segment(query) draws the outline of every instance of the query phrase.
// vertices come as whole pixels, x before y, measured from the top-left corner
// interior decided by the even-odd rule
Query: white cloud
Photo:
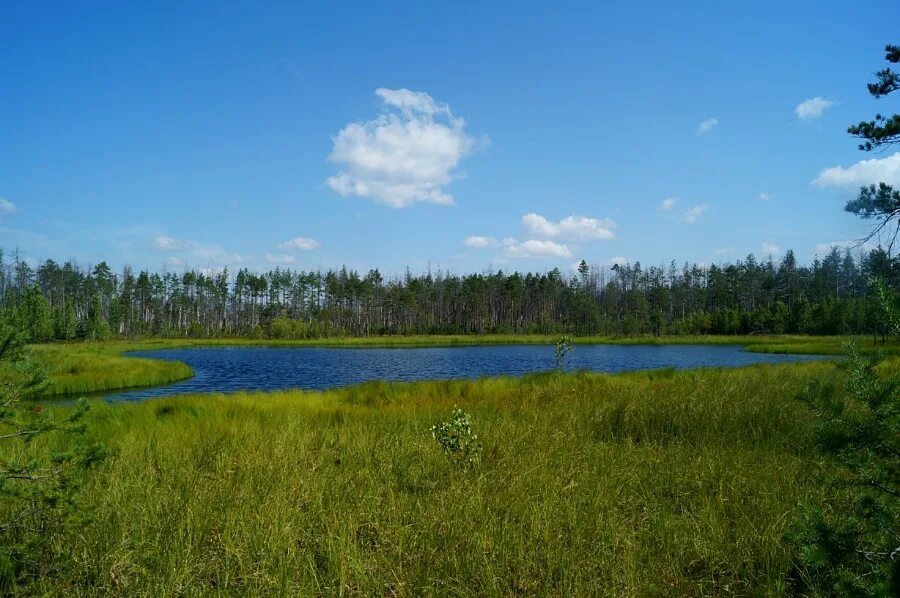
[[[468,236],[464,241],[464,244],[469,247],[478,249],[497,246],[499,242],[495,237],[476,236]]]
[[[159,235],[153,239],[151,246],[155,249],[163,251],[178,252],[190,257],[195,262],[206,262],[219,264],[240,263],[245,261],[244,256],[226,251],[218,245],[201,243],[197,241],[178,239],[165,235]]]
[[[702,204],[691,207],[686,211],[684,216],[683,221],[688,224],[692,224],[696,223],[701,215],[706,211],[708,207],[706,204]]]
[[[296,237],[288,241],[278,244],[278,248],[285,250],[314,250],[320,247],[320,243],[311,238],[303,237]]]
[[[781,252],[780,247],[776,244],[772,242],[763,242],[761,247],[763,253],[768,255],[777,254]]]
[[[842,187],[855,187],[883,182],[890,185],[900,185],[900,151],[881,159],[877,158],[862,160],[846,168],[839,166],[823,169],[812,184],[821,187],[837,186]]]
[[[508,259],[537,258],[572,258],[572,252],[566,245],[547,240],[528,240],[521,242],[511,238],[508,238],[503,241],[504,249],[501,256]]]
[[[675,204],[679,199],[675,197],[669,197],[671,198],[666,198],[661,201],[659,205],[660,210],[670,211],[674,208]]]
[[[698,127],[697,133],[700,135],[706,134],[719,124],[719,120],[716,118],[709,118],[700,123]]]
[[[522,223],[528,231],[540,237],[549,238],[559,238],[571,240],[608,240],[614,238],[614,234],[611,229],[617,226],[613,220],[606,218],[599,219],[576,215],[569,216],[558,222],[553,222],[535,213],[530,213],[523,216]]]
[[[374,120],[346,125],[333,139],[333,148],[328,160],[342,166],[342,170],[325,182],[341,196],[357,195],[398,209],[420,201],[454,206],[454,198],[442,189],[455,178],[454,172],[463,157],[472,151],[477,142],[465,132],[465,119],[453,116],[448,105],[436,102],[428,93],[400,89],[394,90],[380,88],[375,92],[385,105],[386,111]]]
[[[184,260],[173,256],[167,258],[165,262],[167,266],[175,267],[179,267],[184,265]]]
[[[805,120],[810,120],[819,118],[825,111],[834,105],[833,101],[820,97],[814,97],[804,101],[795,107],[795,112],[800,119]]]
[[[622,266],[626,265],[631,262],[628,258],[621,256],[618,256],[610,258],[609,263],[610,266],[617,265]]]
[[[160,235],[155,238],[152,243],[153,248],[161,250],[170,250],[175,251],[188,249],[190,245],[190,242],[176,239],[165,235]]]
[[[0,214],[10,214],[15,213],[17,209],[16,205],[12,202],[4,198],[0,198]]]
[[[769,201],[775,197],[773,196],[768,193],[763,192],[758,195],[758,199],[761,201]]]
[[[378,88],[374,93],[382,99],[386,105],[399,108],[408,119],[414,119],[417,112],[428,116],[432,116],[440,114],[451,116],[450,111],[448,106],[444,104],[437,104],[430,95],[424,92],[416,92],[405,89],[401,89],[393,90],[385,88]]]
[[[736,252],[736,249],[733,245],[728,247],[720,248],[713,250],[712,255],[724,255]]]
[[[295,256],[287,254],[276,254],[266,253],[265,258],[267,262],[275,264],[293,264],[296,260]]]

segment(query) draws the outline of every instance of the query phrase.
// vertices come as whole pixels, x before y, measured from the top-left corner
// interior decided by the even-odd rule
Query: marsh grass
[[[80,595],[422,595],[781,595],[796,591],[792,553],[784,538],[799,503],[816,501],[824,491],[817,480],[821,462],[812,447],[810,412],[795,398],[811,379],[834,383],[841,374],[831,363],[721,369],[641,372],[616,375],[548,373],[515,378],[409,383],[375,382],[321,393],[297,391],[178,397],[133,404],[94,404],[88,433],[104,441],[114,454],[91,479],[83,496],[93,504],[90,524],[58,541],[59,576],[34,581],[31,591]],[[469,413],[483,448],[478,469],[467,474],[454,467],[431,436],[430,425],[447,417],[455,405]]]
[[[46,366],[51,382],[44,394],[50,396],[73,395],[135,387],[161,385],[193,377],[193,370],[185,363],[144,358],[121,355],[130,349],[130,344],[110,343],[62,343],[32,346],[31,350],[35,358]]]

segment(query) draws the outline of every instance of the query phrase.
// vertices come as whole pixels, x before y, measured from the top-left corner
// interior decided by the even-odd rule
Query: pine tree
[[[44,576],[51,570],[54,561],[53,542],[56,535],[77,519],[79,512],[74,498],[87,469],[105,457],[105,449],[99,444],[86,445],[79,439],[84,430],[82,420],[88,408],[86,402],[80,400],[67,417],[60,419],[52,417],[47,409],[29,404],[28,400],[41,395],[48,383],[45,370],[29,358],[24,346],[26,336],[19,330],[6,326],[0,328],[0,367],[14,375],[5,377],[0,385],[0,441],[11,447],[0,460],[0,497],[3,501],[7,521],[0,521],[0,594],[12,595],[19,582]],[[52,434],[66,438],[53,453],[36,447],[35,439]]]
[[[900,217],[900,191],[881,181],[878,185],[863,186],[857,197],[846,204],[846,210],[863,218],[876,220],[877,224],[865,239],[871,239],[887,227],[890,235],[889,250],[892,245],[900,228],[900,221],[892,232],[888,227]],[[847,128],[850,134],[860,139],[859,149],[865,151],[883,149],[900,142],[900,113],[888,117],[877,113],[873,120],[860,122]],[[900,89],[900,74],[888,67],[876,73],[877,80],[867,85],[869,93],[876,99],[883,98]],[[885,49],[887,61],[894,64],[900,63],[900,46],[887,45]]]
[[[31,342],[45,342],[53,339],[53,324],[49,304],[37,286],[33,286],[27,289],[18,310],[18,318],[21,326],[27,336],[27,340]]]

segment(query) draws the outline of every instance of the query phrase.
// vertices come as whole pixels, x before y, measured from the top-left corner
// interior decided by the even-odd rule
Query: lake
[[[104,398],[111,401],[135,400],[188,393],[297,388],[318,390],[376,380],[401,381],[472,378],[501,375],[517,375],[554,369],[554,348],[547,345],[496,345],[484,346],[410,348],[255,347],[200,347],[133,352],[129,355],[186,362],[196,371],[196,377],[165,386],[104,394]],[[763,363],[781,363],[822,359],[822,356],[765,354],[745,352],[738,346],[706,345],[578,345],[565,361],[566,369],[614,372],[672,367],[679,369],[706,367],[732,367]]]

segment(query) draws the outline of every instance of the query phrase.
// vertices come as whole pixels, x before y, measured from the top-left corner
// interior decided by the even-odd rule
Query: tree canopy
[[[815,334],[878,333],[886,329],[873,305],[868,279],[881,277],[892,290],[900,287],[900,263],[880,247],[865,253],[832,247],[823,258],[801,265],[791,250],[781,260],[761,260],[752,254],[733,263],[646,265],[637,262],[605,266],[581,261],[569,275],[555,268],[542,273],[505,271],[460,274],[439,270],[385,277],[377,268],[363,273],[345,268],[307,271],[276,268],[267,272],[185,270],[181,272],[135,271],[127,267],[116,273],[104,262],[90,268],[48,260],[34,269],[15,259],[0,267],[0,312],[26,332],[31,341],[157,336],[302,338],[404,334],[456,334],[523,333],[595,335],[730,334],[798,332]]]

